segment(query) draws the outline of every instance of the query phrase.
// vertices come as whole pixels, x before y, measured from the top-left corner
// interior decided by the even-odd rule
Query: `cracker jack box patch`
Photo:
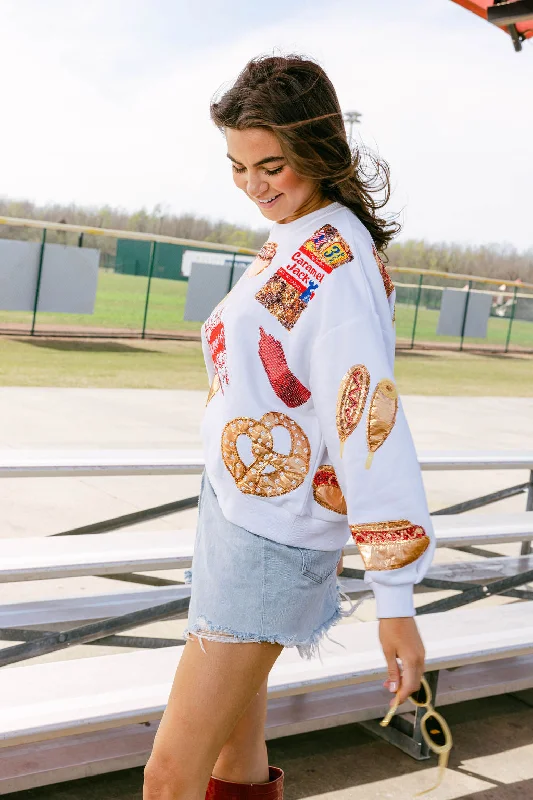
[[[339,266],[353,260],[353,256],[349,246],[346,242],[340,235],[337,229],[327,224],[318,230],[304,243],[300,249],[302,253],[321,267],[328,273]]]
[[[293,255],[289,264],[279,268],[256,294],[256,299],[271,312],[286,329],[291,330],[316,294],[325,278],[336,267],[354,259],[348,245],[333,226],[325,225],[314,233]]]

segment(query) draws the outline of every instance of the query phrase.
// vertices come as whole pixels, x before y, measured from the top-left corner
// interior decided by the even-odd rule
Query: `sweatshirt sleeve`
[[[336,285],[330,284],[320,311],[319,335],[314,341],[311,353],[310,390],[320,428],[346,504],[349,527],[364,562],[365,579],[375,594],[378,618],[414,616],[413,586],[423,578],[431,562],[435,547],[435,538],[428,509],[418,459],[393,375],[394,348],[390,334],[383,327],[393,325],[389,315],[378,313],[377,303],[363,269],[362,255],[356,249],[354,262],[344,277],[339,274]]]

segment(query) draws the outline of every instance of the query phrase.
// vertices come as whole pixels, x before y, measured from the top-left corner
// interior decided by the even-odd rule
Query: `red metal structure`
[[[484,0],[453,0],[453,1],[505,31],[511,36],[515,50],[520,51],[524,40],[533,37],[533,0]]]

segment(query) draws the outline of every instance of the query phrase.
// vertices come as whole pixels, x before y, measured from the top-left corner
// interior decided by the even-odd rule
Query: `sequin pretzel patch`
[[[337,267],[353,259],[349,246],[332,225],[325,225],[314,233],[292,256],[289,263],[279,268],[256,294],[256,299],[271,312],[287,330],[291,330],[316,294],[325,278]]]
[[[310,456],[310,446],[307,436],[294,420],[279,412],[267,412],[260,420],[244,417],[236,418],[227,423],[223,431],[221,445],[224,464],[233,477],[240,492],[267,497],[286,494],[298,488],[303,482],[309,470]],[[272,430],[278,426],[282,427],[288,431],[291,441],[289,454],[278,453],[274,449]],[[242,435],[248,437],[252,444],[252,452],[254,459],[250,465],[245,464],[237,450],[237,438]]]
[[[407,520],[391,521],[350,525],[352,536],[357,545],[366,569],[380,571],[398,569],[418,559],[425,551],[429,545],[429,539],[423,527],[414,524]]]
[[[315,501],[325,508],[336,513],[343,515],[347,515],[347,505],[341,489],[338,483],[337,477],[333,466],[326,464],[319,467],[313,478],[313,494]]]

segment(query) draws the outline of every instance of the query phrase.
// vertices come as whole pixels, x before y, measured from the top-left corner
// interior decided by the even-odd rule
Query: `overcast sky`
[[[3,0],[0,45],[2,123],[0,127],[1,166],[0,194],[14,198],[151,209],[158,203],[170,212],[191,212],[257,227],[269,227],[257,208],[233,185],[223,137],[209,121],[209,99],[224,83],[229,85],[249,58],[262,53],[295,52],[318,59],[335,84],[343,110],[358,110],[363,116],[356,135],[390,162],[394,190],[389,210],[402,212],[403,237],[469,243],[508,242],[521,249],[533,247],[533,39],[517,55],[508,36],[447,0],[178,0]]]

